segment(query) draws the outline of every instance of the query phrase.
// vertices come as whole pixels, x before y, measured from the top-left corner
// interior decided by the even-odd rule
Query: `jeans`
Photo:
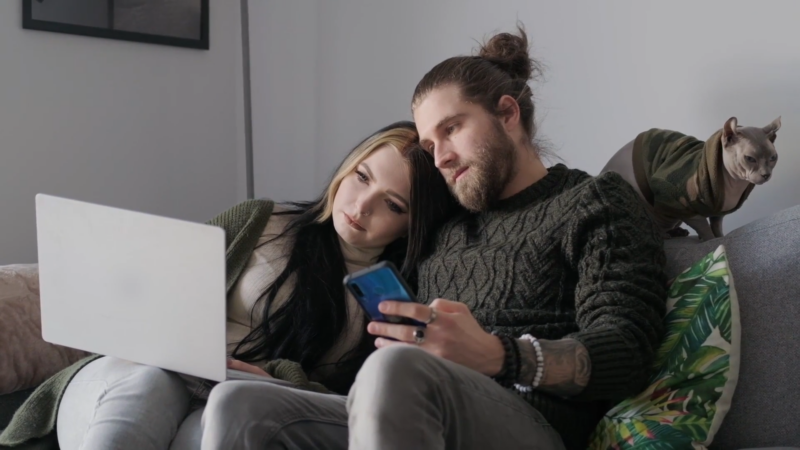
[[[565,445],[538,411],[488,377],[459,365],[431,355],[414,346],[403,345],[380,349],[368,358],[347,397],[304,391],[269,382],[253,381],[228,381],[212,387],[205,406],[193,406],[192,398],[205,395],[185,377],[162,370],[106,358],[94,362],[79,372],[67,390],[58,416],[58,437],[62,450],[87,449],[175,449],[232,450],[301,449],[380,450],[403,449],[518,449],[563,450]]]
[[[61,450],[91,450],[95,449],[120,450],[132,449],[157,450],[198,448],[202,408],[193,405],[192,399],[198,396],[191,390],[201,386],[195,380],[157,368],[133,363],[110,357],[104,357],[92,362],[77,373],[68,386],[60,404],[57,420],[57,436]]]
[[[516,395],[502,388],[490,378],[459,365],[431,355],[414,346],[397,346],[378,350],[365,362],[348,397],[312,393],[256,382],[225,382],[212,390],[203,420],[203,450],[240,449],[348,449],[352,450],[431,449],[517,449],[564,450],[563,442],[541,414]]]
[[[231,381],[219,384],[209,393],[209,384],[201,380],[149,366],[133,363],[110,357],[104,357],[94,361],[78,372],[69,385],[60,404],[57,421],[57,436],[61,450],[184,450],[206,448],[234,449],[303,448],[347,448],[346,397],[320,394],[291,388],[281,381]],[[313,428],[313,436],[306,434],[309,427]]]

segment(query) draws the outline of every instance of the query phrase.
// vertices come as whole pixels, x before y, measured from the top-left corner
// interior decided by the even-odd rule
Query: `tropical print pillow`
[[[656,356],[654,375],[648,388],[640,394],[624,401],[608,412],[597,427],[590,441],[590,450],[627,449],[702,449],[709,445],[728,411],[738,379],[740,347],[740,326],[738,304],[724,246],[720,246],[681,274],[671,284],[667,302],[666,333]]]

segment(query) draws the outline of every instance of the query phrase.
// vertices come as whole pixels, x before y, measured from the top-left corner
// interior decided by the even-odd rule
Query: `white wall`
[[[21,1],[0,1],[0,264],[36,262],[34,195],[42,192],[202,222],[245,197],[240,9],[238,0],[215,0],[211,2],[210,21],[211,50],[204,51],[21,29]]]
[[[334,2],[303,1],[290,6],[251,0],[251,30],[275,26],[271,32],[251,33],[254,93],[254,127],[263,131],[256,139],[256,196],[308,198],[321,189],[331,171],[351,146],[366,134],[394,120],[410,118],[409,103],[415,84],[429,68],[447,57],[471,52],[482,38],[513,28],[517,19],[523,21],[534,42],[533,54],[548,65],[546,82],[536,87],[542,135],[550,140],[567,163],[596,175],[615,151],[639,132],[651,127],[673,128],[705,139],[734,114],[742,125],[765,125],[780,114],[784,123],[776,143],[781,158],[770,182],[756,189],[741,210],[725,220],[726,231],[800,202],[800,151],[800,47],[800,30],[796,25],[800,4],[795,0],[765,0],[757,4],[746,0],[674,0],[670,2],[567,0],[435,0],[338,0]]]
[[[317,87],[318,71],[316,67],[317,41],[317,4],[315,0],[270,1],[253,0],[249,1],[250,34],[251,94],[252,101],[254,188],[256,197],[268,197],[278,200],[308,200],[316,196],[319,184],[315,179],[315,169],[317,165],[317,119],[320,115],[318,109]]]

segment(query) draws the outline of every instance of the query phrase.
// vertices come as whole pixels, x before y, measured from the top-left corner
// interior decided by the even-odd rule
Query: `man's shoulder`
[[[586,204],[587,201],[593,201],[605,204],[610,204],[618,199],[627,202],[639,201],[638,195],[632,186],[621,176],[615,172],[608,172],[593,176],[582,170],[578,169],[568,169],[568,174],[566,180],[566,187],[559,197],[569,198],[573,199],[572,202]]]
[[[574,195],[573,210],[577,216],[586,215],[608,215],[619,218],[623,217],[627,219],[639,221],[646,221],[650,219],[645,202],[629,183],[616,172],[607,172],[596,176],[590,176],[574,188]]]
[[[615,172],[606,172],[587,180],[587,184],[591,184],[593,188],[602,194],[603,200],[608,201],[608,197],[615,197],[627,201],[631,201],[642,202],[639,195],[631,185],[619,174]]]

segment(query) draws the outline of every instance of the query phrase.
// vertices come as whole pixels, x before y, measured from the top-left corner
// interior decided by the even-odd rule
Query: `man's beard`
[[[462,162],[464,163],[450,172],[456,174],[461,168],[468,166],[469,169],[461,180],[455,181],[448,177],[448,185],[452,193],[465,208],[473,212],[485,211],[497,201],[505,188],[515,174],[516,152],[514,142],[504,131],[497,120],[493,120],[493,133],[475,146],[478,150],[475,159]]]

